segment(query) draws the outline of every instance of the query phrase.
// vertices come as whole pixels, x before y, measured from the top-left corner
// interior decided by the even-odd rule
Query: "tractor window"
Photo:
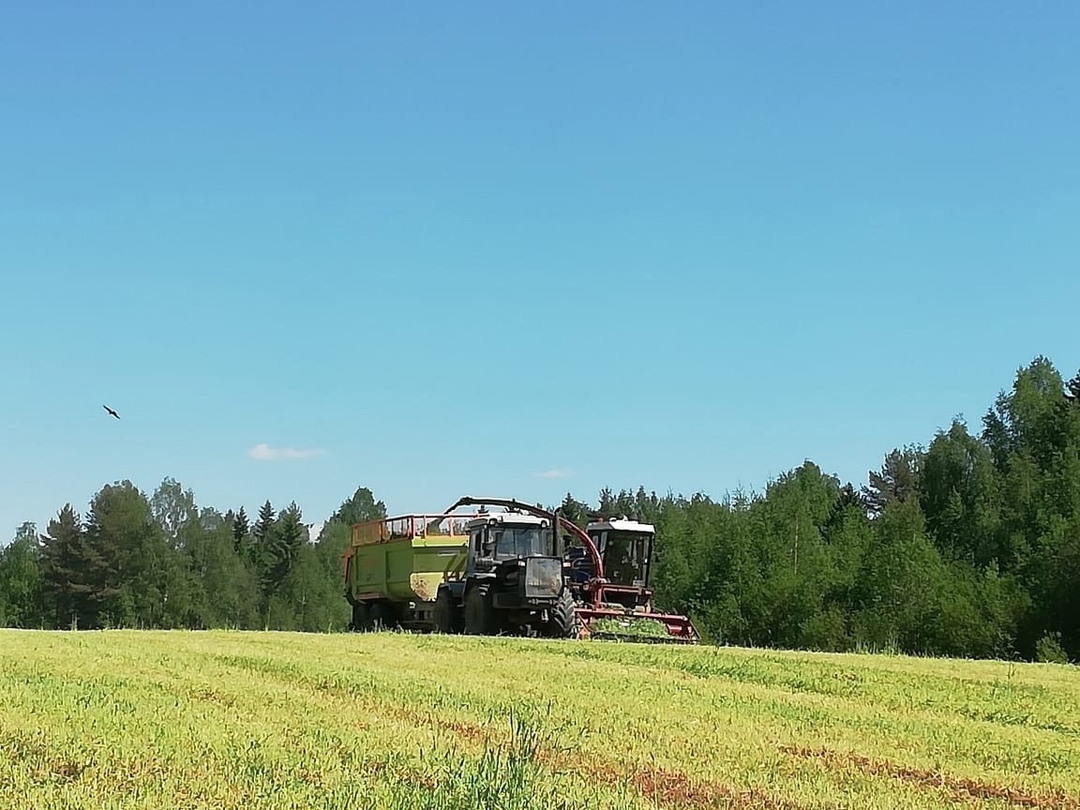
[[[510,559],[537,555],[544,556],[550,556],[552,540],[550,530],[537,527],[503,527],[494,531],[496,559]]]

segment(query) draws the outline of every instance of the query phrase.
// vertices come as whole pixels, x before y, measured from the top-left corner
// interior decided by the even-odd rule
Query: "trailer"
[[[362,631],[394,627],[429,631],[435,628],[435,603],[440,583],[460,579],[466,565],[468,537],[466,527],[471,515],[410,513],[353,525],[350,546],[342,556],[345,598],[352,607],[351,631]]]

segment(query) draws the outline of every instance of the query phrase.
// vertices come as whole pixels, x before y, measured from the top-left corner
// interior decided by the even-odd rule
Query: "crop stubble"
[[[382,634],[351,636],[209,632],[0,633],[0,798],[10,807],[464,807],[486,802],[507,808],[566,807],[724,807],[750,809],[1000,807],[1080,809],[1080,676],[1070,667],[715,649]]]

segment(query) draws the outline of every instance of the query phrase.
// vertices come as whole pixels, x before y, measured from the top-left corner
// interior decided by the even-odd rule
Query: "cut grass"
[[[590,627],[590,634],[594,636],[611,636],[627,638],[668,638],[669,634],[665,624],[654,619],[628,618],[619,619],[611,618],[604,618],[594,621]]]
[[[501,808],[505,810],[676,807],[784,808],[989,807],[1080,808],[1080,672],[1069,666],[929,660],[890,656],[804,654],[734,649],[390,634],[310,635],[279,633],[113,631],[100,633],[0,631],[0,806],[16,808]]]

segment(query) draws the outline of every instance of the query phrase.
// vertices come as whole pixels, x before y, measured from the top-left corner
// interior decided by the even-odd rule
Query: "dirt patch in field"
[[[660,768],[628,769],[625,765],[591,754],[586,757],[569,756],[568,752],[542,749],[538,752],[538,762],[553,771],[580,775],[590,782],[614,789],[630,786],[641,796],[658,807],[691,810],[703,810],[707,808],[729,808],[733,810],[802,810],[803,806],[793,800],[775,796],[756,788],[741,788],[706,779],[692,778],[681,772]]]
[[[876,776],[885,776],[925,787],[944,791],[955,801],[1001,800],[1018,807],[1060,810],[1080,810],[1080,799],[1061,790],[1050,790],[1034,793],[1002,785],[948,775],[941,772],[909,767],[883,760],[878,760],[858,754],[821,748],[814,749],[794,746],[783,746],[779,749],[784,753],[792,756],[823,761],[828,767],[843,768],[855,768],[862,772]]]
[[[437,725],[441,728],[451,732],[459,739],[463,739],[472,742],[488,743],[492,735],[490,729],[480,725],[463,721],[451,720],[437,720]]]
[[[754,788],[740,789],[710,780],[692,780],[683,773],[660,770],[638,771],[630,780],[636,790],[644,797],[664,807],[693,808],[711,808],[726,807],[735,810],[799,810],[802,806],[789,799],[780,798]],[[613,771],[609,776],[609,785],[614,786],[625,781],[626,776]]]
[[[181,690],[188,698],[198,702],[205,702],[220,705],[231,709],[236,707],[237,703],[236,697],[227,693],[220,692],[207,685],[196,684],[183,686]]]
[[[418,728],[424,727],[450,734],[458,745],[462,742],[487,746],[494,744],[497,738],[500,746],[510,740],[509,730],[498,727],[461,720],[444,718],[424,710],[409,707],[372,703],[372,710],[381,715]]]

